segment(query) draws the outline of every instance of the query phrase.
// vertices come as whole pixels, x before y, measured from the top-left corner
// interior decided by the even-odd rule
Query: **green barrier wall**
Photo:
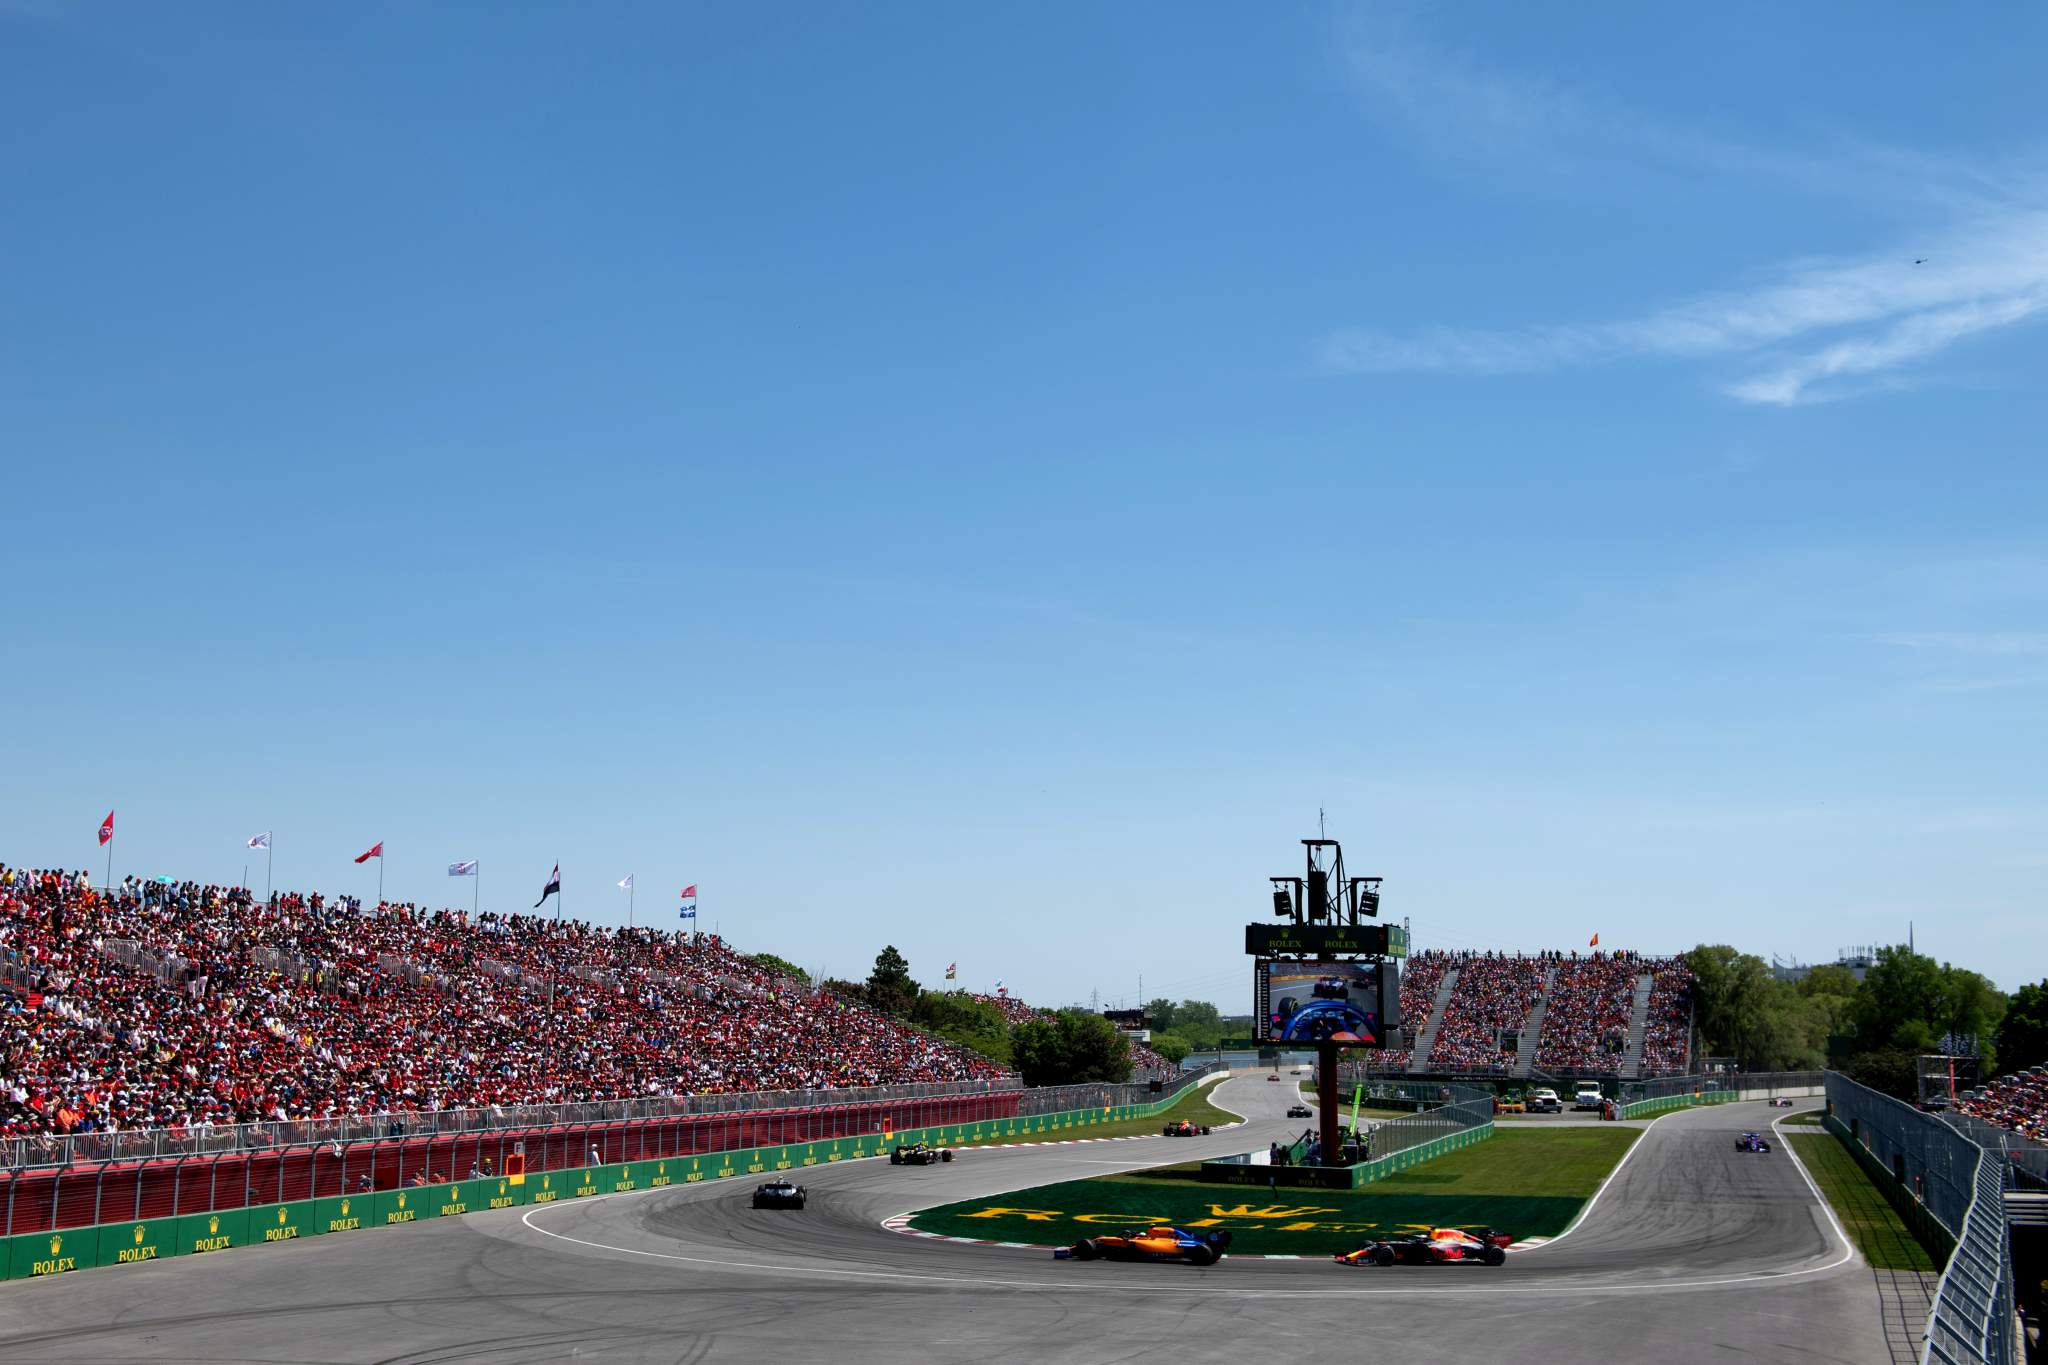
[[[1709,1091],[1652,1098],[1623,1105],[1620,1111],[1621,1119],[1632,1119],[1651,1116],[1677,1109],[1733,1102],[1742,1098],[1738,1093],[1727,1091]]]
[[[1101,1123],[1155,1115],[1197,1091],[1192,1087],[1149,1103],[875,1133],[777,1146],[533,1173],[517,1185],[508,1177],[484,1177],[428,1186],[359,1193],[176,1217],[23,1235],[0,1240],[0,1278],[25,1279],[86,1269],[410,1223],[423,1220],[711,1180],[760,1175],[882,1155],[899,1142],[920,1142],[949,1146],[995,1139],[1053,1136]]]

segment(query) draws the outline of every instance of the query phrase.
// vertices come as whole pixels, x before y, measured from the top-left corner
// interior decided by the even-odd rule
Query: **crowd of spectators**
[[[1689,1059],[1692,1018],[1692,971],[1683,959],[1675,957],[1647,964],[1652,972],[1653,984],[1650,996],[1640,1074],[1646,1076],[1684,1072]]]
[[[1518,1034],[1543,992],[1544,980],[1552,964],[1546,959],[1488,952],[1460,954],[1454,963],[1459,973],[1429,1057],[1429,1069],[1507,1071],[1516,1054],[1500,1045],[1502,1033]]]
[[[1682,958],[1647,958],[1623,950],[1589,955],[1552,951],[1529,955],[1495,952],[1430,950],[1412,955],[1402,976],[1402,1011],[1409,1038],[1422,1034],[1442,980],[1454,967],[1458,974],[1429,1056],[1429,1069],[1507,1073],[1516,1061],[1516,1047],[1502,1047],[1504,1035],[1518,1035],[1527,1025],[1539,1000],[1547,1000],[1534,1064],[1547,1071],[1618,1073],[1625,1059],[1636,983],[1644,974],[1651,977],[1640,1075],[1681,1071],[1687,1062],[1692,1008],[1690,971]],[[1378,1053],[1376,1069],[1389,1070],[1406,1063],[1408,1053]]]
[[[2038,1065],[2027,1070],[2010,1073],[1957,1097],[1955,1110],[2038,1142],[2048,1142],[2048,1066]]]
[[[736,953],[715,935],[615,929],[524,914],[498,917],[283,892],[261,901],[242,888],[128,878],[111,889],[94,889],[85,873],[0,867],[0,1135],[164,1127],[715,1092],[994,1079],[1004,1073],[987,1060]]]

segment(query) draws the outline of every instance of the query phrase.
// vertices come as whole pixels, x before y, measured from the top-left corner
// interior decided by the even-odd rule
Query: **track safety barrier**
[[[889,1129],[835,1138],[609,1164],[480,1177],[169,1217],[74,1227],[0,1238],[0,1278],[23,1279],[306,1238],[645,1189],[789,1172],[882,1155],[899,1142],[920,1142],[948,1146],[1011,1138],[1059,1140],[1103,1124],[1156,1115],[1184,1099],[1203,1072],[1156,1100],[905,1129]]]

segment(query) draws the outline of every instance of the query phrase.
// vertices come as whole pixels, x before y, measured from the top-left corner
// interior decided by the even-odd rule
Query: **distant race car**
[[[1745,1132],[1736,1140],[1736,1151],[1768,1153],[1772,1150],[1769,1143],[1761,1134],[1754,1132]]]
[[[1276,1082],[1281,1079],[1280,1074],[1276,1072],[1269,1075],[1267,1078],[1269,1082]]]
[[[1193,1231],[1167,1226],[1155,1226],[1125,1234],[1084,1239],[1068,1247],[1054,1249],[1055,1259],[1139,1261],[1179,1261],[1198,1266],[1214,1265],[1230,1245],[1231,1233],[1227,1230]]]
[[[1285,1115],[1289,1118],[1304,1118],[1313,1117],[1313,1111],[1306,1104],[1296,1103],[1288,1108]]]
[[[751,1207],[755,1209],[769,1209],[773,1208],[802,1210],[806,1203],[806,1192],[804,1188],[786,1179],[775,1179],[758,1186],[753,1193]]]
[[[1320,978],[1314,984],[1312,994],[1315,998],[1343,1000],[1348,997],[1348,985],[1342,977],[1329,976]]]
[[[1207,1135],[1212,1131],[1208,1125],[1198,1125],[1188,1120],[1180,1120],[1167,1123],[1163,1129],[1163,1136],[1185,1136]]]
[[[949,1149],[932,1147],[923,1143],[900,1143],[889,1152],[889,1164],[900,1165],[906,1164],[925,1165],[953,1161],[954,1153]]]
[[[1400,1264],[1478,1264],[1497,1266],[1504,1263],[1511,1237],[1490,1228],[1475,1232],[1450,1228],[1438,1228],[1431,1231],[1398,1238],[1368,1239],[1351,1252],[1338,1254],[1333,1258],[1337,1264],[1356,1266],[1369,1264],[1384,1267]]]
[[[1793,1103],[1792,1099],[1788,1097],[1774,1097],[1769,1100],[1769,1106],[1775,1108],[1788,1108],[1792,1107]]]

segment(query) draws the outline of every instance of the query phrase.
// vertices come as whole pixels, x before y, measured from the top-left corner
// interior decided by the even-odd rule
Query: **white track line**
[[[1553,1283],[1491,1283],[1439,1289],[1363,1289],[1279,1289],[1258,1283],[1239,1285],[1194,1285],[1123,1285],[1064,1279],[992,1279],[983,1275],[934,1275],[920,1271],[856,1271],[835,1265],[765,1265],[756,1261],[734,1261],[728,1257],[688,1257],[676,1252],[598,1242],[550,1230],[532,1221],[535,1215],[566,1207],[591,1207],[608,1199],[626,1199],[658,1192],[653,1189],[635,1189],[614,1195],[596,1195],[568,1203],[540,1203],[527,1208],[519,1220],[526,1228],[560,1242],[681,1265],[707,1265],[730,1271],[767,1271],[776,1275],[817,1275],[847,1279],[888,1279],[928,1285],[978,1285],[987,1289],[1054,1289],[1063,1293],[1226,1293],[1264,1297],[1305,1297],[1310,1300],[1388,1293],[1426,1297],[1457,1297],[1479,1293],[1487,1295],[1605,1295],[1609,1293],[1669,1293],[1771,1283],[1777,1285],[1832,1270],[1855,1254],[1852,1247],[1837,1261],[1798,1271],[1649,1283],[1592,1283],[1588,1285],[1557,1285]],[[935,1243],[951,1239],[928,1234]]]
[[[1774,1119],[1771,1125],[1772,1132],[1779,1140],[1779,1145],[1792,1157],[1794,1164],[1811,1192],[1814,1200],[1825,1214],[1834,1234],[1851,1256],[1856,1254],[1854,1248],[1831,1207],[1796,1152],[1796,1145],[1780,1127],[1785,1119]],[[1832,1134],[1821,1128],[1820,1133],[1831,1138]]]

